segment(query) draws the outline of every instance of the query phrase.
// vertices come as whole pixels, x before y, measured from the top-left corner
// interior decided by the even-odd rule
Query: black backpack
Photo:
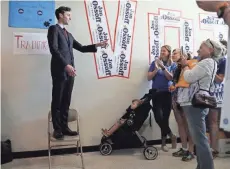
[[[1,164],[9,163],[9,162],[13,161],[13,156],[12,152],[11,141],[9,140],[5,140],[7,141],[1,141]]]

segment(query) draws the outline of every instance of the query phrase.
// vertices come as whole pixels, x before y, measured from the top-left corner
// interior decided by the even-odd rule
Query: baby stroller
[[[107,137],[105,136],[102,137],[101,142],[99,147],[101,155],[109,155],[113,152],[113,147],[131,147],[129,148],[136,147],[144,147],[143,156],[148,160],[154,160],[157,158],[158,154],[158,149],[153,146],[147,145],[147,141],[145,137],[141,136],[138,132],[147,118],[148,118],[150,111],[152,107],[150,104],[150,102],[152,98],[152,90],[149,90],[149,93],[146,94],[140,99],[144,101],[141,105],[132,111],[131,112],[127,111],[122,117],[123,119],[127,119],[125,123],[116,131],[111,135]],[[151,123],[151,119],[150,117],[150,121]]]

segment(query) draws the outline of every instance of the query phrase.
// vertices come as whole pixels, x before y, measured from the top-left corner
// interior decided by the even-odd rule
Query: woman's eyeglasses
[[[212,48],[214,48],[214,46],[210,39],[206,40],[211,44]]]

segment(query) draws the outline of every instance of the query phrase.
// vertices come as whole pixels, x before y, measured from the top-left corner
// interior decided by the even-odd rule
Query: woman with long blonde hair
[[[153,111],[156,123],[158,124],[161,130],[162,144],[162,150],[164,151],[168,151],[168,147],[166,145],[166,140],[168,135],[171,138],[172,142],[172,148],[176,148],[176,137],[172,132],[169,126],[169,118],[172,106],[172,98],[171,93],[169,90],[169,86],[171,85],[172,81],[172,72],[174,68],[176,65],[172,62],[171,53],[171,48],[169,45],[165,45],[161,47],[161,52],[160,57],[155,59],[156,60],[152,62],[148,72],[147,77],[148,81],[152,81],[152,92],[153,90],[152,97]]]

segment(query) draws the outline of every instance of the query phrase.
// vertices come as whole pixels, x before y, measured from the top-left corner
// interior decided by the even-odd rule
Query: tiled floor
[[[87,169],[195,169],[196,165],[196,161],[194,160],[190,162],[183,162],[178,158],[172,157],[171,154],[173,150],[167,153],[159,151],[159,155],[157,159],[152,161],[146,160],[143,155],[143,149],[131,149],[127,150],[123,150],[115,151],[109,156],[100,156],[99,152],[89,153],[84,153],[85,167]],[[41,158],[21,159],[15,160],[11,163],[6,164],[2,165],[2,169],[48,169],[48,157],[43,157]],[[76,166],[75,168],[80,167],[80,157],[76,157],[72,155],[68,155],[64,156],[54,156],[52,160],[53,165],[53,169],[72,169]],[[230,169],[230,158],[219,158],[215,159],[215,169]]]

